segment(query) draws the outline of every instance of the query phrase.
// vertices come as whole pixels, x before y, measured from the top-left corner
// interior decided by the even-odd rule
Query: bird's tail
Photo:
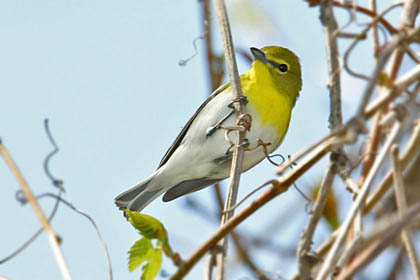
[[[127,209],[133,211],[139,211],[139,212],[155,199],[157,197],[162,194],[166,190],[163,188],[151,188],[150,184],[153,180],[157,174],[157,172],[151,176],[128,190],[118,195],[115,199],[115,204],[121,209]]]

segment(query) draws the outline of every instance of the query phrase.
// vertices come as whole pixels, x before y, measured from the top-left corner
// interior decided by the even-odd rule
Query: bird
[[[233,104],[236,99],[230,83],[226,83],[215,90],[202,104],[188,121],[162,158],[156,171],[147,178],[128,190],[118,195],[115,199],[115,204],[121,209],[140,212],[155,199],[164,193],[162,200],[166,202],[171,201],[179,197],[202,189],[229,177],[232,160],[232,145],[226,138],[227,128],[237,127],[237,118]],[[240,76],[241,87],[244,97],[245,111],[252,120],[249,130],[246,134],[246,147],[257,147],[245,151],[242,168],[243,173],[266,158],[266,153],[270,154],[279,147],[285,136],[289,126],[292,111],[302,87],[301,67],[299,59],[291,50],[278,46],[267,46],[260,49],[253,46],[250,50],[254,58],[248,72]],[[262,147],[257,144],[262,142],[266,150]]]

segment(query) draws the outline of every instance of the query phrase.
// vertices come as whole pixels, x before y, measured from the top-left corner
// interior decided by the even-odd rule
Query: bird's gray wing
[[[188,130],[193,122],[199,114],[204,107],[213,99],[220,93],[230,86],[230,82],[221,86],[212,93],[201,105],[194,114],[189,120],[178,135],[173,143],[167,151],[159,164],[158,169],[162,166],[168,161],[171,156],[179,146],[188,131]]]
[[[202,178],[204,179],[196,179],[184,181],[173,187],[166,192],[162,199],[165,202],[167,202],[175,199],[181,196],[200,190],[206,187],[214,184],[220,181],[222,179],[208,179]]]

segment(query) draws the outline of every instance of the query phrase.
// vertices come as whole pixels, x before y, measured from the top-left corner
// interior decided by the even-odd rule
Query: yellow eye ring
[[[284,61],[282,59],[281,63],[275,61],[269,60],[269,62],[271,65],[273,67],[279,70],[280,74],[284,74],[288,72],[290,69],[290,65]]]

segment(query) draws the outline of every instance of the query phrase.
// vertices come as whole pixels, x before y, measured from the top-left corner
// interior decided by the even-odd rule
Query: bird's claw
[[[232,100],[232,102],[227,106],[230,108],[234,108],[234,103],[239,102],[243,104],[244,105],[246,105],[248,102],[248,100],[246,96],[241,96],[239,97],[238,97]]]
[[[264,149],[265,150],[268,148],[266,147],[272,144],[269,142],[265,142],[259,138],[257,138],[257,143],[253,146],[248,145],[248,147],[245,147],[246,152],[247,151],[251,151],[254,150],[260,146],[262,146]]]
[[[245,129],[245,131],[250,131],[252,123],[252,118],[250,114],[246,113],[245,114],[241,114],[238,118],[237,125],[240,127],[244,127]]]

